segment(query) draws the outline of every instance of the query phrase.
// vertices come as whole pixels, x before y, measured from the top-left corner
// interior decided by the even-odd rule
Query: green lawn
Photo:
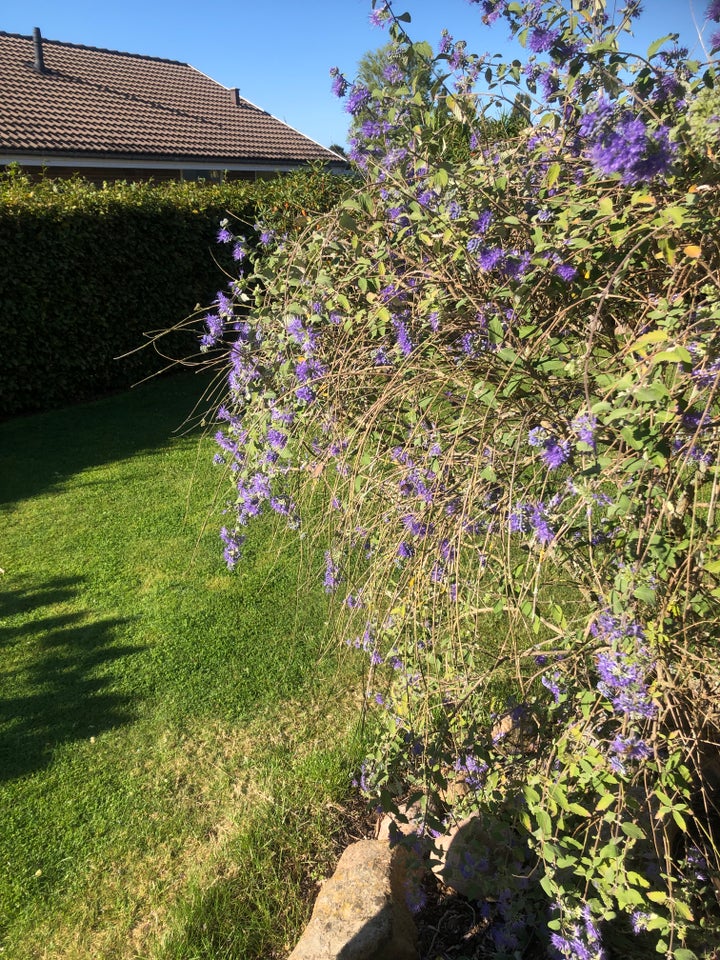
[[[244,561],[233,576],[226,571],[217,532],[224,489],[221,471],[211,463],[215,445],[197,429],[176,434],[208,382],[187,375],[159,380],[103,401],[0,424],[0,645],[0,812],[0,946],[4,958],[162,958],[278,957],[305,917],[307,879],[326,868],[353,764],[361,748],[353,732],[356,701],[351,664],[339,664],[327,628],[328,606],[321,584],[322,555],[301,552],[301,541],[269,520],[251,532]]]

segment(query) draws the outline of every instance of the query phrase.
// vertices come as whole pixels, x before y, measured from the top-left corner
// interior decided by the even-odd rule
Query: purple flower
[[[404,78],[403,73],[399,66],[395,63],[390,63],[383,68],[383,78],[391,85],[397,85],[401,84]]]
[[[519,280],[526,274],[530,264],[531,256],[529,252],[520,253],[517,249],[508,252],[502,265],[502,271],[505,276],[511,279]]]
[[[610,744],[610,750],[614,753],[626,759],[639,760],[647,759],[653,753],[649,747],[636,733],[632,732],[626,736],[618,734]]]
[[[620,650],[614,650],[606,653],[598,653],[597,658],[597,670],[601,680],[603,691],[613,688],[620,689],[635,686],[644,682],[645,671],[642,665],[632,659],[630,654]]]
[[[532,32],[528,41],[528,48],[535,53],[541,53],[550,49],[560,36],[559,31],[537,26]]]
[[[356,83],[351,87],[346,104],[345,108],[347,112],[353,115],[357,115],[369,102],[371,98],[370,91],[365,87]]]
[[[320,363],[313,359],[303,359],[298,362],[295,367],[295,374],[299,383],[306,383],[311,380],[317,379],[323,376],[326,371],[325,367]]]
[[[337,67],[332,67],[330,70],[330,76],[333,77],[332,87],[332,91],[335,96],[339,98],[343,98],[348,90],[349,84]]]
[[[705,882],[709,879],[708,872],[708,866],[707,861],[696,845],[691,844],[687,851],[686,860],[687,867],[691,870],[696,880]]]
[[[538,425],[537,427],[531,428],[528,433],[528,445],[535,447],[539,447],[543,446],[547,438],[547,432],[544,427]]]
[[[631,923],[633,933],[638,934],[647,930],[648,924],[653,918],[652,914],[640,911],[636,911],[632,914]]]
[[[408,532],[414,536],[423,537],[427,536],[431,531],[431,527],[419,520],[412,514],[407,514],[401,518],[403,524]]]
[[[591,626],[591,633],[608,644],[608,648],[597,653],[596,660],[599,679],[597,689],[610,699],[615,710],[630,717],[649,718],[655,716],[656,708],[650,696],[647,684],[647,677],[652,668],[652,659],[645,643],[643,630],[639,624],[626,622],[605,611],[599,615]]]
[[[311,388],[305,385],[295,389],[295,394],[298,399],[307,403],[313,402],[315,398],[315,394]]]
[[[483,11],[482,18],[483,23],[489,25],[496,21],[501,15],[505,6],[505,0],[471,0],[472,3],[479,3]]]
[[[493,216],[492,212],[486,209],[473,224],[473,232],[478,235],[483,235],[487,230],[492,222]]]
[[[326,592],[330,593],[334,591],[342,579],[340,575],[339,568],[335,563],[330,552],[331,551],[325,551],[325,564],[324,583]]]
[[[668,127],[662,125],[653,130],[648,128],[641,117],[626,109],[618,113],[606,100],[600,99],[595,110],[585,115],[579,127],[580,136],[587,138],[589,145],[588,154],[597,171],[607,176],[619,173],[622,184],[630,184],[651,180],[656,176],[666,173],[670,168],[677,152],[677,145],[670,141]]]
[[[267,441],[272,448],[276,450],[282,450],[287,443],[287,435],[275,429],[272,428],[267,431]]]
[[[559,702],[562,692],[559,682],[561,676],[560,671],[556,670],[549,676],[544,674],[541,678],[541,682],[553,695],[555,703]]]
[[[527,532],[528,528],[528,523],[529,505],[520,503],[516,505],[514,509],[510,512],[508,519],[508,528],[510,533],[520,533]]]
[[[575,277],[577,273],[577,269],[570,265],[561,263],[555,265],[555,272],[560,278],[566,282],[571,282]]]
[[[317,347],[318,337],[317,333],[313,330],[305,327],[301,319],[296,316],[291,316],[286,323],[286,329],[294,341],[309,355],[313,353]]]
[[[716,22],[720,22],[720,0],[711,0],[706,13],[706,18],[711,21]]]
[[[570,454],[570,449],[567,441],[558,441],[555,437],[550,437],[544,441],[543,448],[541,452],[541,458],[549,470],[556,469],[569,460]]]
[[[552,946],[564,960],[607,960],[607,954],[602,945],[600,932],[593,920],[589,907],[585,906],[582,911],[580,918],[574,922],[565,917],[562,934],[553,933],[550,938]]]
[[[231,299],[222,291],[218,291],[216,303],[218,312],[220,316],[229,319],[233,317],[233,307]]]
[[[221,339],[224,329],[224,321],[216,314],[208,314],[205,318],[205,322],[207,331],[200,340],[202,350],[205,350],[215,345]]]
[[[406,905],[411,914],[417,914],[427,905],[427,896],[423,888],[422,888],[417,881],[411,883],[407,883],[405,890],[405,899]]]
[[[395,326],[397,342],[400,351],[406,356],[412,352],[413,348],[413,344],[404,322],[401,320],[394,320],[393,325]]]
[[[572,427],[580,441],[595,449],[595,441],[594,436],[597,424],[595,417],[590,414],[585,413],[577,416],[572,422]]]
[[[382,7],[372,10],[369,16],[370,24],[375,27],[384,28],[389,16],[389,9],[386,3]]]
[[[220,243],[229,243],[233,238],[231,232],[223,225],[217,233],[217,241]]]
[[[226,527],[221,527],[220,536],[225,544],[224,557],[229,570],[233,570],[240,558],[242,546],[245,540],[245,537],[235,532],[229,531]]]
[[[541,545],[545,546],[553,540],[555,535],[547,520],[544,503],[540,502],[531,510],[528,520],[531,527],[537,539]]]
[[[485,271],[489,271],[493,269],[504,260],[504,253],[502,249],[496,247],[494,248],[484,248],[478,256],[477,260],[479,268]]]

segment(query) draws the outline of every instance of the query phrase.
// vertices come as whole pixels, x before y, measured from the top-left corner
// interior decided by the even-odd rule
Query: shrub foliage
[[[197,304],[211,300],[218,283],[218,263],[227,270],[233,262],[230,255],[218,258],[215,248],[218,221],[231,209],[252,228],[259,218],[295,219],[304,210],[326,210],[342,191],[342,181],[319,170],[269,181],[228,183],[220,185],[197,183],[134,184],[112,183],[99,188],[81,179],[33,181],[12,169],[0,177],[0,243],[4,252],[0,268],[0,325],[5,346],[0,401],[3,416],[91,398],[109,390],[124,388],[167,365],[151,351],[133,352],[147,340],[146,333],[174,326]],[[187,338],[177,334],[173,342],[164,340],[164,349],[179,357],[188,352]]]
[[[338,210],[313,221],[300,239],[265,234],[265,252],[253,270],[251,256],[205,323],[203,349],[228,375],[217,438],[231,491],[223,537],[229,567],[241,561],[244,525],[268,508],[302,529],[299,490],[308,485],[327,502],[326,543],[325,583],[349,612],[348,640],[369,659],[368,703],[380,716],[377,748],[363,769],[361,785],[391,811],[410,794],[424,810],[419,832],[435,837],[468,814],[480,814],[487,841],[463,863],[500,956],[517,956],[532,945],[551,957],[641,956],[645,950],[681,960],[710,955],[717,941],[720,822],[718,603],[720,599],[718,376],[720,369],[718,118],[714,65],[694,63],[670,36],[639,56],[622,52],[638,6],[630,3],[613,24],[603,2],[478,2],[486,23],[504,16],[528,53],[527,63],[475,56],[446,32],[431,64],[436,76],[430,103],[398,79],[371,90],[333,70],[335,91],[364,116],[352,148],[363,182]],[[530,92],[530,121],[498,137],[497,113]],[[403,47],[408,16],[374,1],[372,17]],[[444,144],[457,144],[460,131],[468,144],[468,160],[446,161]],[[707,16],[720,20],[716,1]]]

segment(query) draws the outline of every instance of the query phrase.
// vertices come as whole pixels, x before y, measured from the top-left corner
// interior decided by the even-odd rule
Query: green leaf
[[[618,847],[614,842],[610,842],[601,848],[597,855],[600,860],[615,860],[619,855]]]
[[[645,833],[638,825],[632,822],[625,822],[620,825],[623,832],[628,837],[634,839],[641,840],[645,840]]]
[[[671,395],[663,383],[657,382],[647,386],[641,387],[635,391],[635,397],[641,402],[658,402],[667,398]]]
[[[672,809],[672,815],[675,822],[682,832],[687,832],[687,824],[685,819],[681,813],[676,809]]]
[[[540,878],[540,885],[549,899],[555,901],[557,898],[557,886],[553,879],[550,875],[547,874]]]
[[[669,220],[674,226],[681,227],[684,221],[685,212],[680,206],[670,206],[663,209],[661,214],[664,219]]]
[[[540,830],[544,837],[549,837],[552,833],[552,822],[550,817],[545,810],[534,810],[534,816]]]
[[[670,362],[675,363],[691,363],[692,359],[691,354],[683,347],[678,345],[669,350],[659,352],[650,358],[652,363]]]
[[[549,166],[545,179],[545,184],[548,189],[550,189],[554,186],[558,179],[562,168],[559,162],[554,162]]]
[[[644,334],[628,346],[628,350],[644,355],[646,354],[645,347],[651,344],[666,342],[669,338],[668,332],[662,329],[657,329]]]
[[[641,585],[636,587],[633,593],[633,596],[645,603],[652,604],[656,601],[656,595],[653,589],[645,585]]]
[[[684,919],[688,921],[693,921],[694,917],[692,912],[688,905],[681,901],[677,900],[673,900],[672,905],[676,913],[677,913]]]
[[[526,800],[529,805],[533,805],[537,804],[540,800],[540,795],[538,791],[533,787],[529,785],[525,785],[523,789],[523,793]]]
[[[447,168],[445,166],[441,166],[436,172],[433,178],[435,184],[442,188],[448,184],[449,180],[449,176]]]
[[[347,212],[342,212],[339,219],[340,226],[349,231],[354,233],[358,233],[358,225],[355,219]]]
[[[645,897],[654,903],[660,904],[664,904],[667,900],[667,894],[663,891],[648,891]]]
[[[658,52],[665,42],[673,37],[673,34],[668,34],[656,40],[648,46],[647,55],[647,59],[649,60]]]
[[[641,906],[644,902],[644,898],[642,893],[630,885],[629,887],[620,887],[616,893],[617,905],[625,911],[629,907],[636,907]]]

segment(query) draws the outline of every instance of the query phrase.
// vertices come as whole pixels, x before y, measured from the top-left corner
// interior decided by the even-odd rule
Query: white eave
[[[304,160],[290,161],[224,161],[220,159],[161,159],[93,157],[73,155],[51,154],[14,152],[10,154],[0,153],[0,165],[14,163],[23,166],[45,167],[70,166],[81,168],[146,169],[151,170],[215,170],[244,171],[263,170],[283,172],[295,170],[309,162]],[[336,160],[340,164],[345,163],[339,155]]]

